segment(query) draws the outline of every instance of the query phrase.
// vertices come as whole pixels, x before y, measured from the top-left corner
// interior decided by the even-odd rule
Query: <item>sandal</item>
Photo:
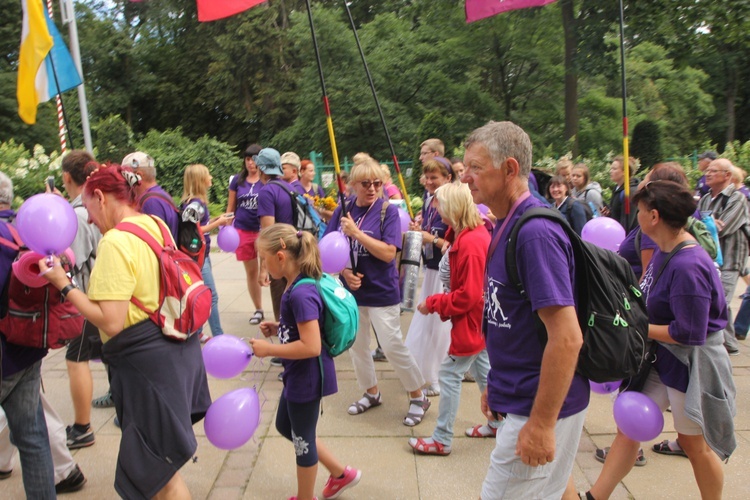
[[[669,440],[665,440],[660,443],[654,444],[652,448],[654,452],[661,454],[668,455],[672,455],[681,456],[687,458],[687,455],[681,448],[677,450],[672,449],[669,445],[670,444]],[[680,444],[675,442],[678,446]]]
[[[408,442],[411,447],[420,454],[431,455],[446,456],[451,453],[451,447],[438,442],[431,438],[410,438]]]
[[[249,321],[249,324],[253,325],[257,325],[262,321],[264,320],[264,312],[261,310],[256,310],[252,316]]]
[[[96,399],[92,400],[92,407],[97,408],[103,409],[107,408],[111,408],[115,406],[111,393],[108,391],[106,394]]]
[[[405,417],[402,423],[407,426],[412,427],[420,424],[423,419],[426,412],[429,408],[431,404],[430,400],[426,396],[422,399],[410,399],[410,410]],[[411,411],[412,406],[418,407],[422,409],[421,413]]]
[[[595,457],[599,462],[604,463],[608,454],[610,450],[610,447],[606,447],[602,449],[597,448],[595,452]],[[638,453],[634,465],[637,466],[645,466],[647,463],[647,459],[645,456],[642,448],[639,448]]]
[[[361,414],[374,407],[378,406],[382,404],[381,399],[380,393],[374,396],[366,392],[360,400],[353,402],[348,409],[348,413],[351,415],[356,415]],[[362,402],[363,398],[367,401],[367,405]]]
[[[497,429],[486,424],[480,424],[470,428],[466,429],[465,433],[467,437],[477,438],[481,438],[496,437]]]

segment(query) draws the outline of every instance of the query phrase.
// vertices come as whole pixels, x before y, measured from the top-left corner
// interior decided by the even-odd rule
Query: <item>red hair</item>
[[[102,193],[112,195],[116,199],[132,206],[135,204],[136,194],[134,186],[131,186],[123,175],[123,172],[134,173],[130,167],[126,167],[116,164],[105,164],[98,167],[88,178],[85,184],[85,192],[88,197],[92,196],[95,190],[99,189]]]
[[[313,165],[314,167],[314,163],[311,160],[307,159],[302,159],[300,162],[300,172],[302,172],[306,170],[308,166]]]

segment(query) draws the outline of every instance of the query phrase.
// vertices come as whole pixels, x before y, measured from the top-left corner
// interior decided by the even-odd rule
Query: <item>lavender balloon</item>
[[[16,225],[21,238],[29,249],[44,256],[61,254],[71,245],[77,233],[78,227],[78,220],[73,208],[63,197],[48,193],[41,193],[28,198],[19,209],[16,219]]]
[[[248,365],[252,357],[252,350],[246,342],[235,336],[226,334],[214,337],[207,342],[203,349],[202,353],[206,372],[214,377],[222,379],[226,379],[234,377],[240,374]]]
[[[599,394],[609,394],[618,390],[621,384],[621,381],[619,381],[600,383],[590,381],[590,387],[593,392]]]
[[[349,252],[350,248],[348,238],[338,231],[332,231],[321,239],[318,244],[320,252],[323,271],[330,274],[336,274],[341,272],[346,266],[349,260]]]
[[[664,425],[663,415],[657,404],[650,398],[644,394],[637,392],[624,392],[617,397],[613,409],[615,421],[619,429],[629,438],[635,441],[641,442],[653,440],[662,432]]]
[[[404,233],[409,231],[409,226],[411,222],[411,219],[408,213],[404,210],[399,208],[398,213],[400,221],[401,227],[401,232]]]
[[[230,392],[222,396],[212,403],[205,416],[204,423],[204,430],[209,441],[218,448],[228,450],[239,448],[251,438],[259,425],[260,417],[260,407],[258,395],[254,388],[242,388]]]
[[[603,248],[616,252],[626,235],[623,227],[615,220],[608,217],[597,217],[587,222],[584,226],[581,235],[582,239]]]
[[[239,245],[240,241],[240,236],[236,229],[232,226],[223,226],[219,231],[217,238],[217,244],[223,251],[231,253],[231,252],[235,252]]]

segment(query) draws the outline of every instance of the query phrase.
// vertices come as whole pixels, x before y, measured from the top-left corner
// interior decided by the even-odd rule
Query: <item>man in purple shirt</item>
[[[135,152],[123,157],[121,165],[130,167],[141,176],[141,183],[136,188],[139,209],[142,213],[156,216],[163,220],[169,228],[174,240],[178,242],[178,212],[174,204],[173,199],[156,181],[155,160],[148,154],[141,152]]]
[[[698,167],[701,172],[705,172],[710,163],[718,158],[716,151],[707,150],[698,157]],[[710,188],[706,181],[706,176],[705,174],[697,181],[696,187],[695,196],[702,197],[709,193]]]
[[[299,174],[301,167],[301,161],[299,156],[293,152],[286,152],[281,155],[281,162],[283,174],[282,178],[292,186],[295,191],[305,195],[305,190],[299,180]]]
[[[490,466],[482,488],[481,499],[512,498],[560,498],[565,491],[575,458],[589,400],[589,381],[574,372],[583,340],[575,309],[575,265],[571,244],[562,227],[553,221],[533,218],[520,229],[516,243],[518,272],[527,294],[525,299],[509,282],[504,255],[512,228],[526,209],[543,205],[529,194],[528,179],[531,167],[532,147],[529,137],[521,128],[510,122],[490,122],[473,132],[466,141],[465,165],[467,169],[461,180],[469,185],[475,203],[487,205],[498,218],[488,255],[485,282],[485,308],[483,329],[491,364],[487,389],[481,400],[483,412],[490,418],[497,416],[505,419],[497,431],[496,446],[490,457]],[[547,343],[542,345],[535,315],[539,317],[546,331]]]

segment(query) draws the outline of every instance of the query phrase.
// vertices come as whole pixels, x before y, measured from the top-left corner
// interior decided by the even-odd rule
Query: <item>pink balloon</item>
[[[222,379],[226,379],[234,377],[240,374],[247,366],[251,360],[252,356],[252,350],[248,343],[235,336],[224,334],[212,338],[207,342],[202,351],[203,358],[206,372],[214,377]]]
[[[400,220],[401,226],[401,232],[403,233],[409,231],[409,226],[411,222],[411,219],[408,213],[404,210],[399,208],[398,212]]]
[[[204,423],[204,430],[209,441],[218,448],[226,450],[236,449],[244,444],[252,437],[260,422],[260,407],[258,395],[254,388],[242,388],[230,392],[222,396],[212,403],[205,416]]]
[[[217,237],[217,244],[223,251],[231,253],[231,252],[235,252],[239,245],[240,241],[240,236],[236,229],[232,226],[222,226]]]
[[[584,226],[581,235],[582,239],[603,248],[616,252],[626,235],[624,228],[614,219],[607,217],[598,217],[590,220]]]
[[[336,274],[341,272],[346,266],[349,261],[349,257],[350,247],[348,238],[338,231],[332,231],[321,239],[318,244],[321,256],[322,268],[324,272],[331,274]]]
[[[590,380],[590,387],[592,391],[598,394],[609,394],[618,390],[621,384],[621,381],[608,382],[602,383],[598,383]]]
[[[28,198],[22,205],[17,213],[16,224],[20,237],[28,248],[35,252],[44,256],[61,254],[71,245],[77,233],[78,227],[78,219],[73,208],[63,197],[48,193],[41,193]]]
[[[650,398],[644,394],[637,392],[623,392],[616,399],[613,409],[615,421],[618,427],[626,436],[635,441],[641,442],[653,440],[662,432],[664,425],[663,415],[657,404]]]

